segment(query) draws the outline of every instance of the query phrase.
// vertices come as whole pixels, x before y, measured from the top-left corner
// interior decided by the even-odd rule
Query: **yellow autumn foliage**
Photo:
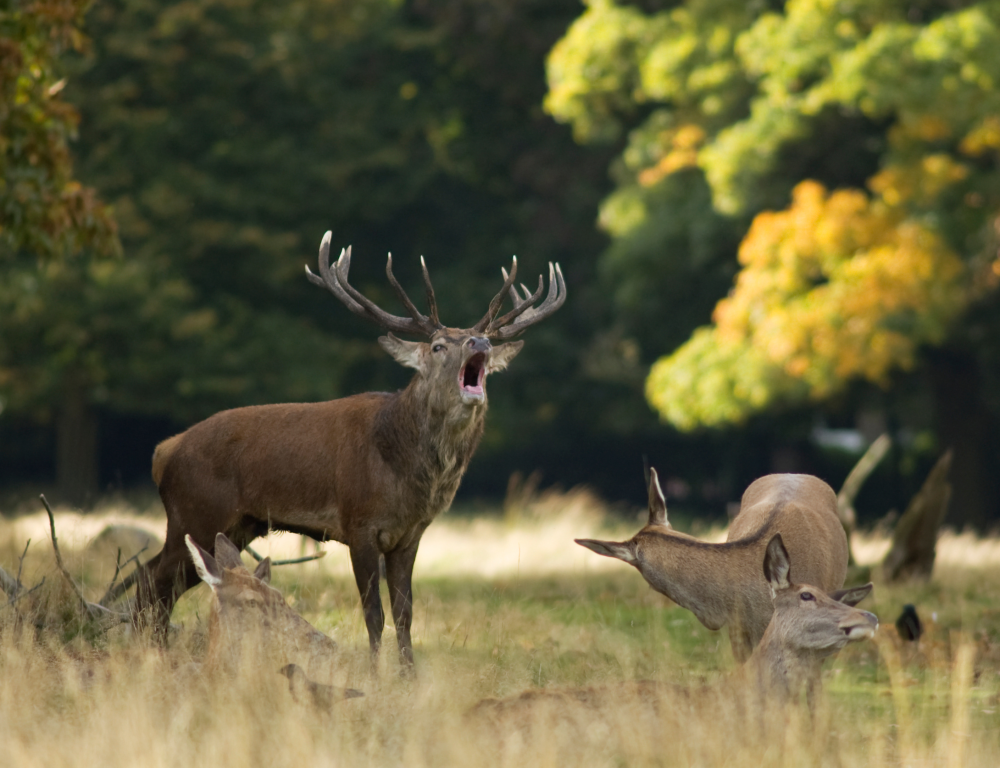
[[[775,401],[826,397],[850,379],[859,377],[884,385],[894,369],[911,367],[920,344],[940,342],[953,318],[965,304],[964,264],[937,234],[878,197],[873,199],[858,189],[829,192],[816,181],[804,181],[795,188],[789,209],[757,215],[741,246],[738,257],[742,268],[731,294],[716,306],[713,326],[702,328],[672,355],[655,363],[647,382],[647,398],[665,419],[683,429],[737,421]]]

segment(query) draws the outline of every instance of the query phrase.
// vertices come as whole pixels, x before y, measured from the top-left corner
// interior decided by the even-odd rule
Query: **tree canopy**
[[[778,6],[720,0],[691,0],[655,13],[605,0],[594,0],[550,55],[548,109],[585,140],[600,140],[631,127],[618,189],[603,207],[607,228],[624,239],[664,212],[653,203],[661,186],[706,183],[715,213],[753,219],[739,249],[739,272],[729,297],[719,302],[708,325],[654,366],[647,383],[647,397],[664,418],[682,429],[740,421],[771,404],[826,398],[857,376],[884,385],[894,370],[912,368],[921,346],[941,344],[967,307],[995,288],[1000,272],[994,227],[1000,195],[997,161],[1000,148],[1000,3],[850,3],[798,0]]]

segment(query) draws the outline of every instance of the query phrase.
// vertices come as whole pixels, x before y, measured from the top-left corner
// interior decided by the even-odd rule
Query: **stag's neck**
[[[651,585],[679,605],[693,612],[703,625],[714,630],[720,629],[748,610],[751,602],[760,596],[754,594],[743,594],[733,587],[734,583],[756,585],[760,568],[758,548],[743,542],[718,544],[702,542],[675,532],[643,532],[639,537],[636,565]]]
[[[456,474],[455,486],[467,467],[482,435],[487,404],[467,405],[463,404],[443,405],[428,383],[416,375],[408,387],[392,396],[381,411],[376,428],[379,447],[384,459],[394,468],[411,476],[423,476],[434,482],[444,476],[450,477]]]

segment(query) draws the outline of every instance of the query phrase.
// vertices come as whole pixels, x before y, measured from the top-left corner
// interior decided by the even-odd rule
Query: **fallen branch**
[[[140,565],[138,559],[148,548],[148,544],[135,554],[129,558],[123,563],[120,562],[120,547],[116,561],[116,571],[103,596],[97,603],[103,607],[109,607],[111,603],[116,601],[134,584],[138,577]],[[138,566],[120,584],[116,586],[116,582],[121,572],[129,563],[134,561]]]
[[[882,433],[869,447],[850,472],[845,480],[837,498],[838,514],[845,529],[849,534],[853,529],[856,523],[856,513],[854,507],[854,500],[861,487],[870,474],[882,460],[891,446],[891,439],[888,434]]]
[[[71,576],[63,561],[58,544],[55,526],[54,515],[44,494],[40,494],[40,498],[47,512],[50,523],[51,538],[57,566],[77,598],[83,610],[90,619],[101,620],[113,618],[123,623],[131,621],[130,616],[109,609],[104,606],[88,602]]]
[[[272,561],[272,566],[279,566],[303,563],[320,559],[326,556],[326,551],[320,551],[312,555],[296,558]],[[262,562],[264,558],[248,545],[244,549],[258,562]]]
[[[29,596],[41,588],[45,582],[45,577],[43,577],[40,582],[30,589],[21,591],[16,597],[10,599],[7,606],[12,606],[24,598]]]

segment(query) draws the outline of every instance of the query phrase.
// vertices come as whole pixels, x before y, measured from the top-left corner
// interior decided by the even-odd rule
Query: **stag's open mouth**
[[[486,354],[478,353],[470,357],[462,368],[459,377],[460,391],[463,401],[468,402],[481,401],[484,397],[484,383],[486,368]]]

